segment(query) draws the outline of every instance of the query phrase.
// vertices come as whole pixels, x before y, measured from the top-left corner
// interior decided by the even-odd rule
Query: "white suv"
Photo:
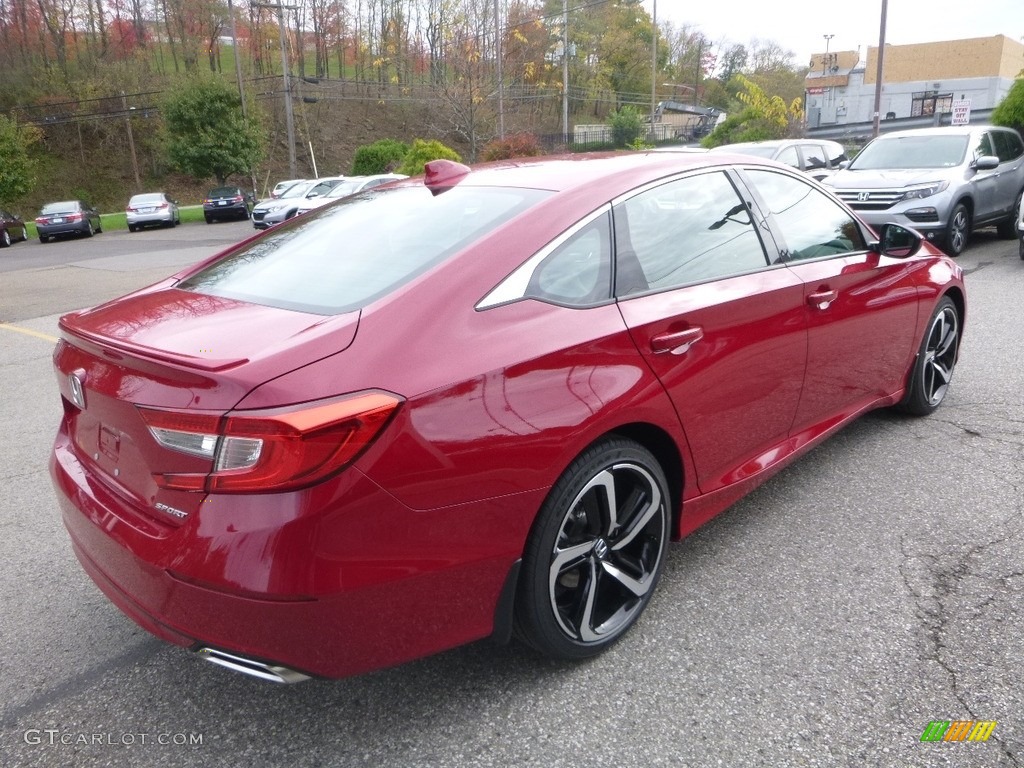
[[[1024,186],[1024,143],[1016,130],[988,125],[972,125],[921,129],[887,133],[873,140],[844,168],[822,181],[870,224],[877,227],[892,222],[917,229],[930,240],[935,240],[952,256],[958,256],[965,247],[972,230],[985,226],[996,225],[1000,236],[1010,239],[1017,237],[1016,219]]]

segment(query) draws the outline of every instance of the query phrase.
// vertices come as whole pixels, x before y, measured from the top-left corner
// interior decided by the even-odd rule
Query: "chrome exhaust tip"
[[[282,666],[268,664],[207,647],[203,647],[195,651],[206,661],[231,670],[267,681],[288,684],[301,682],[310,679],[310,676]]]

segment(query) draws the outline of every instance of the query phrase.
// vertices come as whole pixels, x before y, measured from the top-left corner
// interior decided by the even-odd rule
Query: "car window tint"
[[[791,146],[783,149],[777,156],[776,161],[790,166],[797,169],[801,168],[798,154],[796,148]]]
[[[455,187],[435,196],[424,186],[377,189],[339,201],[336,205],[320,208],[222,258],[181,283],[178,287],[201,293],[318,314],[338,314],[359,309],[461,250],[495,228],[548,197],[550,192],[532,189]]]
[[[866,242],[859,226],[848,212],[825,194],[801,180],[779,173],[749,169],[745,173],[764,200],[784,238],[788,252],[784,259],[788,261],[817,258],[858,251],[866,250]]]
[[[827,168],[828,164],[823,150],[820,146],[807,144],[800,147],[803,154],[805,167],[806,170],[813,170]]]
[[[1009,131],[995,131],[991,134],[995,147],[995,151],[1001,162],[1009,162],[1014,160],[1024,154],[1024,146],[1022,146],[1019,136]]]
[[[525,296],[555,303],[580,306],[594,304],[610,298],[611,266],[611,242],[608,216],[604,215],[582,227],[543,259],[532,274]]]
[[[616,252],[616,295],[623,296],[654,290],[660,290],[748,272],[765,267],[768,261],[752,223],[749,211],[724,172],[715,172],[680,179],[645,191],[617,205],[614,212]]]

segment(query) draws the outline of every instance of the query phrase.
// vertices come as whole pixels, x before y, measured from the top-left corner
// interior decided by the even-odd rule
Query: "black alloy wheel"
[[[945,398],[952,378],[957,357],[959,341],[959,317],[953,301],[948,297],[943,297],[936,307],[927,326],[913,369],[907,394],[899,407],[904,411],[913,415],[927,415],[935,411]]]
[[[524,556],[521,583],[517,594],[516,631],[519,638],[548,656],[565,659],[584,659],[598,654],[616,641],[635,623],[651,598],[659,576],[669,537],[670,495],[664,473],[654,455],[637,443],[622,437],[603,440],[580,455],[555,483],[534,524]]]

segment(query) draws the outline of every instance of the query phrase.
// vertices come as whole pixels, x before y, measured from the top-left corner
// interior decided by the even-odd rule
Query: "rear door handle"
[[[650,345],[653,353],[660,354],[667,352],[677,355],[686,353],[692,344],[703,339],[703,329],[699,327],[692,327],[681,331],[658,334],[650,339]]]
[[[823,290],[811,293],[807,297],[808,304],[815,307],[820,310],[826,310],[836,299],[839,293],[835,290]]]

